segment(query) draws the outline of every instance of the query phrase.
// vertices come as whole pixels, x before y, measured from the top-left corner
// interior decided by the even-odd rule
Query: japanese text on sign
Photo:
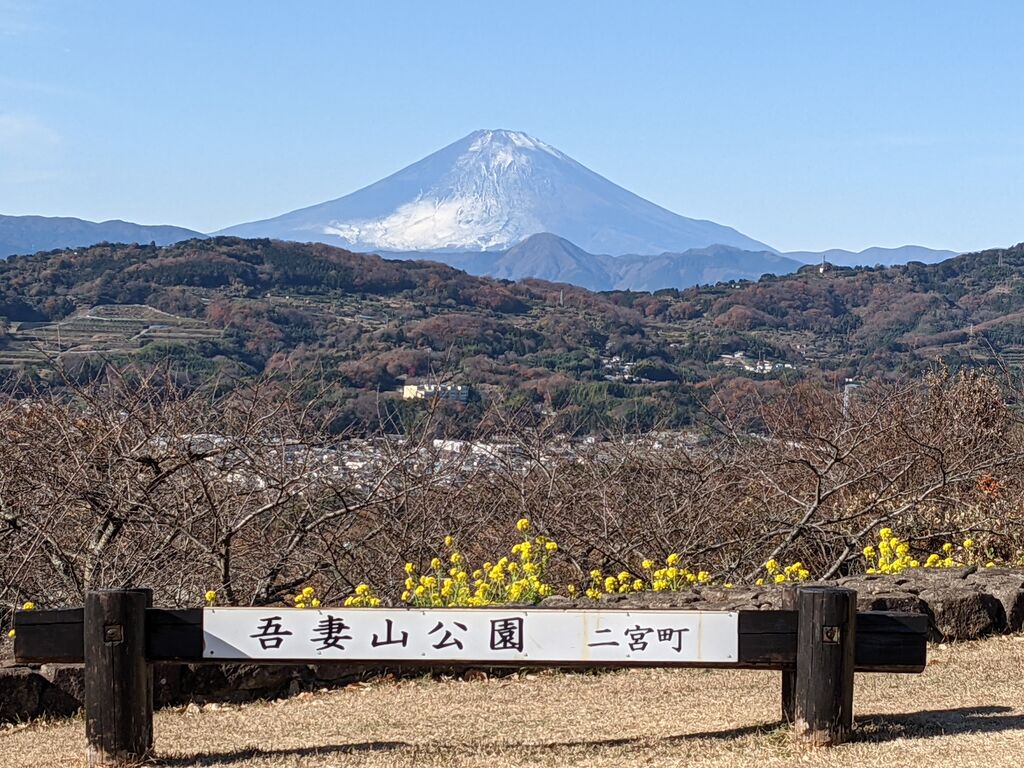
[[[738,624],[737,613],[686,611],[517,610],[485,609],[446,609],[418,610],[338,607],[314,609],[212,608],[203,611],[204,657],[217,659],[350,660],[469,662],[672,662],[733,663],[737,661]]]

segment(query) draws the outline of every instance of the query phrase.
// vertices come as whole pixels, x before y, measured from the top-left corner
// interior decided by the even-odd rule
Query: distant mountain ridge
[[[681,216],[646,200],[600,176],[557,149],[520,131],[479,130],[378,182],[343,197],[269,219],[232,226],[215,233],[243,237],[266,237],[307,242],[322,242],[355,250],[424,251],[472,251],[505,250],[534,234],[549,232],[571,241],[588,252],[655,254],[719,244],[751,250],[774,250],[728,226]]]
[[[620,290],[653,291],[665,288],[686,288],[696,285],[743,279],[756,280],[766,273],[779,275],[796,272],[804,263],[769,251],[747,251],[729,246],[717,245],[675,253],[667,252],[655,255],[630,254],[619,256],[592,254],[569,241],[550,233],[541,233],[529,237],[505,251],[461,252],[381,252],[387,256],[408,259],[432,259],[476,275],[515,280],[531,277],[556,282],[568,283],[596,291]]]
[[[132,243],[147,243],[154,242],[158,245],[166,245],[206,235],[183,228],[167,225],[143,225],[117,220],[94,222],[71,217],[16,216],[0,215],[0,257],[66,248],[85,247],[101,242]]]
[[[906,263],[912,261],[919,261],[925,263],[937,263],[958,255],[957,251],[931,249],[922,246],[907,245],[893,248],[873,247],[857,252],[840,249],[832,249],[822,252],[801,251],[785,252],[784,256],[806,263],[818,263],[823,259],[832,265],[851,266],[873,266],[877,264],[888,266]]]
[[[793,272],[803,264],[824,260],[836,265],[890,265],[910,261],[939,262],[956,254],[915,246],[867,249],[858,253],[836,249],[821,253],[802,251],[783,253],[724,225],[679,215],[646,200],[600,176],[556,148],[517,130],[478,130],[379,181],[343,197],[269,219],[227,227],[214,235],[325,243],[356,251],[384,253],[411,259],[431,258],[478,274],[510,279],[533,277],[569,283],[595,290],[656,290]],[[170,244],[204,235],[181,227],[140,225],[122,221],[90,222],[79,219],[0,215],[0,257],[109,242]]]

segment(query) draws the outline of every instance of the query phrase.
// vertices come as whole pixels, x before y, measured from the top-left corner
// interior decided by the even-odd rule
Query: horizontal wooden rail
[[[463,668],[475,666],[587,668],[644,667],[724,667],[782,671],[782,715],[805,742],[822,745],[842,744],[852,732],[854,672],[922,672],[926,665],[928,618],[921,614],[855,611],[856,593],[847,589],[807,586],[784,594],[786,610],[717,612],[627,608],[453,609],[430,610],[334,608],[308,612],[294,609],[152,609],[149,589],[89,592],[84,609],[15,612],[15,658],[22,663],[85,663],[85,716],[90,765],[123,767],[148,760],[153,750],[152,663],[345,664],[355,667],[422,667]],[[371,615],[378,626],[374,633],[345,624],[345,617],[358,626]],[[304,643],[281,647],[287,637],[319,644],[314,649]],[[524,652],[527,619],[532,633],[529,655]],[[681,640],[688,631],[695,640],[692,647]],[[417,632],[418,644],[407,645],[411,631]],[[465,645],[450,630],[462,631]],[[376,661],[372,656],[382,647],[386,649]],[[449,631],[431,640],[447,624]]]
[[[925,669],[928,617],[921,614],[882,612],[861,612],[856,615],[855,671],[863,672],[917,673]],[[83,609],[36,610],[15,613],[15,656],[20,663],[84,663]],[[793,610],[739,611],[739,663],[721,666],[776,670],[795,669],[797,653],[797,612]],[[146,610],[146,659],[151,662],[210,663],[233,663],[229,661],[203,659],[203,609],[174,610],[151,608]],[[610,663],[605,666],[674,666],[666,663],[649,663],[636,660]],[[404,662],[393,666],[430,666],[430,663]],[[511,662],[512,666],[545,666],[541,663]],[[706,664],[682,663],[675,666],[710,666]],[[553,666],[570,667],[574,665],[562,663]],[[359,662],[364,667],[373,662]]]

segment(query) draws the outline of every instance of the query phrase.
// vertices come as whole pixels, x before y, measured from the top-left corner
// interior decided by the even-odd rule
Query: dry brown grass
[[[639,670],[593,675],[547,673],[506,679],[384,682],[234,708],[205,708],[200,714],[170,709],[156,714],[158,765],[174,766],[398,768],[428,766],[699,766],[759,766],[936,765],[954,756],[958,766],[1019,766],[1024,749],[1024,635],[930,649],[930,665],[924,675],[859,675],[856,700],[857,732],[853,742],[831,750],[811,750],[795,743],[778,721],[779,675],[767,672],[691,670]],[[71,766],[83,764],[83,724],[75,720],[32,724],[0,732],[0,764],[7,766]]]

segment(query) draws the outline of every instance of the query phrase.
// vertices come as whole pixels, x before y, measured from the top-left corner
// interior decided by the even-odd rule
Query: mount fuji
[[[522,132],[503,130],[479,130],[378,182],[343,197],[268,219],[229,227],[215,234],[324,242],[353,250],[416,251],[504,251],[534,234],[551,232],[592,253],[629,254],[659,254],[719,244],[752,251],[774,251],[769,247],[729,227],[709,221],[686,218],[650,202],[600,176],[557,149]]]

